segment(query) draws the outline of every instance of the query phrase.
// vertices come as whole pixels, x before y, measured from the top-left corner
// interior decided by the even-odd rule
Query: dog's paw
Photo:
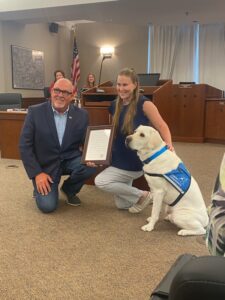
[[[148,224],[151,220],[151,217],[148,217],[147,220]]]
[[[153,230],[155,228],[153,226],[149,226],[149,224],[143,226],[140,228],[144,231],[149,231],[149,232]]]
[[[180,236],[184,236],[188,235],[187,230],[183,229],[179,230],[177,234]]]
[[[206,232],[207,231],[203,228],[199,228],[194,230],[193,229],[189,230],[187,229],[183,229],[179,230],[177,234],[181,236],[189,236],[200,235],[204,235]]]

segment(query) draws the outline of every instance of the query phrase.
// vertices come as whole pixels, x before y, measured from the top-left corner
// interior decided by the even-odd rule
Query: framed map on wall
[[[40,90],[44,88],[44,52],[36,50],[33,50],[19,46],[11,45],[12,69],[12,87],[16,89],[31,89]]]

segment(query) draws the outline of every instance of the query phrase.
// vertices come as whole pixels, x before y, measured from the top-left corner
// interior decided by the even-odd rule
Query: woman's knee
[[[105,189],[107,187],[108,183],[105,181],[104,176],[103,177],[101,173],[96,176],[94,181],[96,186],[101,189]]]
[[[95,185],[99,188],[100,188],[102,184],[101,183],[101,176],[99,175],[97,175],[94,180]]]

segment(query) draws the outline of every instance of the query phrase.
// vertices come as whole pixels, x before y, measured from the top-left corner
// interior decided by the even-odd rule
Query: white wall
[[[86,77],[89,72],[93,72],[96,76],[97,82],[98,82],[101,60],[102,58],[100,54],[100,47],[106,44],[109,44],[115,47],[115,53],[112,59],[106,59],[103,63],[101,82],[108,80],[115,80],[119,70],[125,67],[130,67],[135,68],[136,72],[145,73],[147,69],[147,57],[148,35],[148,28],[143,26],[131,26],[119,25],[108,23],[104,24],[98,23],[91,23],[87,24],[79,24],[77,30],[77,44],[79,52],[81,71],[81,79],[79,85],[81,86],[85,83]]]
[[[4,85],[0,85],[0,91],[13,92],[20,92],[25,97],[43,97],[43,92],[39,90],[32,90],[12,89],[12,76],[11,53],[11,45],[15,45],[37,50],[44,51],[45,80],[45,85],[48,86],[53,79],[53,72],[57,69],[63,69],[68,77],[69,76],[72,57],[72,53],[70,35],[70,31],[64,27],[59,27],[59,33],[49,33],[48,24],[27,24],[27,25],[11,22],[2,22],[0,29],[2,29],[2,43],[4,63],[1,71],[4,75],[5,81]],[[0,32],[0,42],[1,40],[1,30]],[[1,45],[0,50],[1,52]],[[1,54],[0,59],[1,61]]]
[[[93,72],[96,76],[97,82],[98,79],[101,61],[100,47],[106,44],[112,44],[115,48],[115,54],[112,59],[106,59],[103,64],[102,77],[101,83],[107,80],[115,80],[117,74],[122,67],[131,67],[141,73],[146,72],[147,66],[147,47],[148,31],[147,27],[129,26],[110,24],[91,23],[87,24],[79,24],[76,33],[80,60],[81,74],[81,79],[79,83],[79,88],[84,85],[88,72]],[[39,90],[30,90],[12,89],[11,45],[15,45],[42,51],[44,52],[45,76],[45,85],[48,86],[53,79],[53,72],[57,69],[62,69],[66,72],[66,77],[70,78],[70,71],[72,59],[72,46],[71,31],[65,27],[59,27],[59,33],[49,33],[48,24],[23,24],[12,22],[2,22],[0,25],[0,63],[1,67],[0,78],[0,92],[18,92],[22,93],[23,97],[43,97],[43,92]]]

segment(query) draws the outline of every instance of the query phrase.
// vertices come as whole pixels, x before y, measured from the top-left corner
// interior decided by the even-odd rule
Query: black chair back
[[[51,97],[51,94],[49,90],[49,87],[44,87],[43,92],[44,92],[44,96],[47,100],[48,99]]]
[[[0,93],[0,110],[2,111],[6,111],[8,109],[16,108],[20,109],[22,106],[22,95],[19,93]]]

